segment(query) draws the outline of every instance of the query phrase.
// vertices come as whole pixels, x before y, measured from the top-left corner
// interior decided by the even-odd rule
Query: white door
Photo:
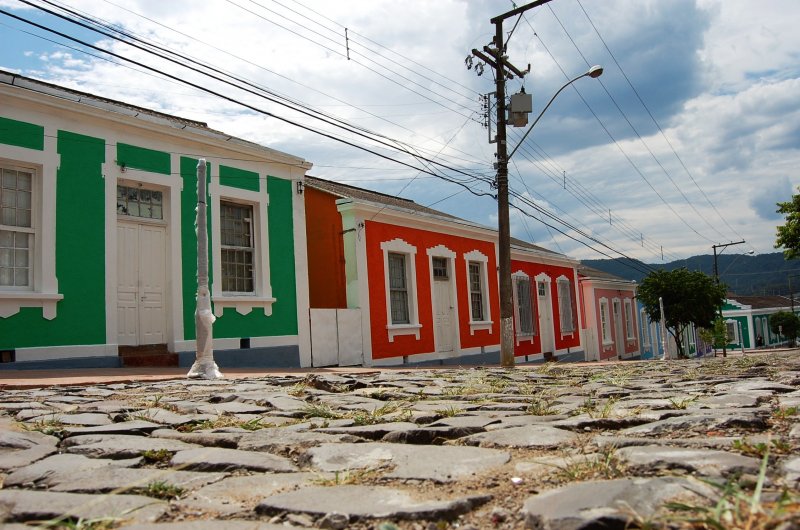
[[[166,342],[165,334],[166,326],[166,231],[164,226],[140,223],[118,222],[117,237],[117,255],[118,345],[130,345],[161,344]]]
[[[542,353],[550,353],[554,352],[554,341],[552,315],[552,310],[550,294],[550,285],[546,282],[537,282],[537,292],[539,319],[539,328],[541,335],[541,343]]]
[[[452,290],[449,278],[434,278],[435,322],[436,352],[452,352],[454,348],[453,325],[453,311]]]
[[[622,357],[625,352],[625,338],[623,335],[621,309],[621,303],[617,300],[613,300],[613,314],[615,330],[615,338],[616,352],[618,356]]]

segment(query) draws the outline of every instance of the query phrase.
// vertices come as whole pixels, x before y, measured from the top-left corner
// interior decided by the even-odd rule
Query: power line
[[[477,191],[461,181],[427,169],[418,167],[334,135],[291,120],[197,84],[184,78],[180,78],[151,66],[108,50],[103,49],[54,29],[26,19],[0,9],[2,14],[60,36],[77,43],[107,54],[186,85],[247,108],[255,112],[269,116],[284,122],[370,153],[380,157],[461,186],[477,196],[494,196],[489,193]],[[433,164],[466,175],[472,180],[487,181],[486,177],[477,177],[456,169],[404,150],[399,151],[413,156],[422,163]],[[102,34],[114,39],[132,45],[129,41],[87,26],[67,17],[53,13],[38,6],[33,6],[44,11]],[[220,79],[215,76],[174,60],[167,58],[172,62],[211,78]],[[556,216],[545,211],[544,214],[562,224],[579,233],[580,231]],[[151,49],[134,46],[160,58],[166,58]],[[574,238],[565,233],[569,237],[587,246],[589,245]],[[227,81],[221,80],[227,84],[242,88]],[[582,235],[592,240],[591,236],[582,232]],[[597,242],[613,251],[608,245]],[[170,51],[174,55],[180,57],[180,54]],[[536,204],[528,204],[536,209]],[[288,107],[285,103],[278,104]],[[524,197],[518,197],[525,202]]]
[[[717,228],[712,225],[694,205],[654,153],[621,107],[600,78],[598,81],[607,95],[628,125],[670,182],[696,214],[715,232],[721,237],[726,237]],[[551,5],[547,5],[550,11],[572,44],[587,66],[591,65],[569,32],[555,12]]]
[[[109,0],[104,0],[104,2],[173,32],[241,61],[247,64],[274,75],[331,99],[340,103],[344,106],[355,109],[368,115],[414,134],[418,133],[398,123],[364,109],[364,105],[355,105],[320,90],[316,88],[297,81],[275,71],[218,47],[212,45],[191,35],[180,31],[170,26],[167,26],[153,19],[114,3]],[[420,137],[442,144],[438,140],[424,135],[419,135]],[[447,157],[462,161],[469,161],[449,154]],[[451,148],[452,150],[463,154],[469,156],[470,154],[455,148]],[[430,103],[439,105],[439,103],[434,101],[429,100]],[[280,96],[291,100],[289,97],[281,94]]]
[[[635,163],[624,150],[583,96],[578,88],[573,84],[571,86],[598,123],[622,154],[631,166],[645,182],[648,186],[685,226],[700,237],[710,242],[714,241],[702,235],[683,218],[664,198],[646,177]],[[567,80],[569,77],[559,62],[555,57],[527,19],[522,15],[533,32],[534,36],[539,40],[543,47]]]
[[[585,9],[580,0],[576,0],[581,9],[603,45],[622,74],[628,84],[640,102],[679,162],[691,180],[718,216],[729,229],[741,239],[745,239],[728,222],[699,185],[689,170],[658,122],[629,78],[614,54],[609,47],[591,18]]]

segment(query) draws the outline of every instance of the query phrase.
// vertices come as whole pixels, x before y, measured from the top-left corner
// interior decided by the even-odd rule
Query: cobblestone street
[[[348,374],[312,373],[204,381],[180,379],[1,390],[0,395],[0,519],[9,530],[41,526],[89,529],[274,529],[299,528],[450,529],[533,528],[562,529],[684,526],[702,528],[695,520],[715,521],[722,528],[800,528],[800,358],[795,350],[742,357],[579,365],[550,363],[516,368],[400,369]]]

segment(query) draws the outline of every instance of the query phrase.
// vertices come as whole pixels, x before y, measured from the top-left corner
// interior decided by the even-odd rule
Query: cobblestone
[[[698,510],[718,504],[721,496],[730,495],[729,504],[744,500],[756,528],[800,528],[800,410],[800,359],[798,350],[757,356],[590,365],[549,364],[507,370],[496,368],[404,369],[347,375],[322,373],[212,381],[176,380],[5,390],[0,395],[0,522],[8,528],[27,528],[36,523],[57,527],[80,520],[131,530],[267,530],[280,528],[427,529],[571,529],[597,527],[693,528],[684,515],[670,510],[670,501]]]

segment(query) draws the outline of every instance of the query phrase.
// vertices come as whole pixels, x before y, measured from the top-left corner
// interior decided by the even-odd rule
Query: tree
[[[727,344],[727,329],[724,321],[718,314],[713,323],[713,326],[709,328],[705,327],[699,328],[699,333],[701,340],[707,344],[712,346],[715,356],[718,348],[720,348],[725,344]]]
[[[771,315],[769,318],[770,328],[773,333],[783,335],[793,345],[800,331],[800,318],[791,312],[781,311]]]
[[[777,227],[777,236],[775,248],[784,248],[784,257],[788,260],[800,257],[800,194],[793,194],[791,201],[777,203],[778,208],[776,212],[785,215],[785,224]]]
[[[637,294],[651,320],[661,320],[659,297],[663,300],[667,328],[676,340],[679,357],[685,357],[682,336],[688,325],[692,323],[699,327],[711,327],[717,317],[717,312],[725,298],[725,287],[701,271],[690,271],[684,267],[673,271],[657,270],[652,272],[642,281]]]

